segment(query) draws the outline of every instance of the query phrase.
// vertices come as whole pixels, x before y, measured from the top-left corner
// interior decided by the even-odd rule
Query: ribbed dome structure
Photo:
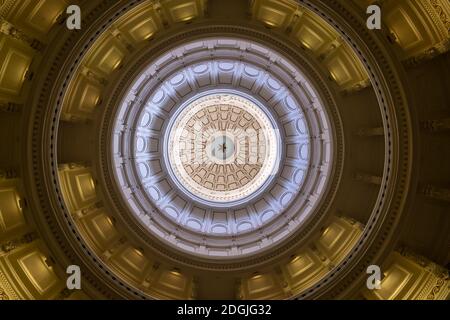
[[[231,38],[187,42],[163,53],[163,57],[151,63],[149,69],[136,75],[137,80],[125,95],[115,123],[113,150],[117,177],[124,193],[130,186],[138,191],[124,197],[135,214],[150,230],[177,247],[198,254],[223,257],[246,255],[260,251],[288,235],[314,212],[315,203],[321,198],[331,166],[331,142],[327,115],[312,87],[298,69],[284,58],[260,44]],[[212,154],[225,145],[232,152],[226,158]],[[307,112],[313,102],[321,117]],[[312,167],[320,167],[322,172],[317,172]],[[153,215],[149,207],[157,210]],[[158,79],[151,77],[157,73]],[[172,59],[177,55],[183,58]]]

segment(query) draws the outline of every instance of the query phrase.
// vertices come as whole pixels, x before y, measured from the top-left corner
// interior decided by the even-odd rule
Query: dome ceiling
[[[222,257],[246,255],[262,251],[289,235],[312,213],[316,202],[320,199],[331,168],[331,143],[328,118],[314,90],[297,67],[265,45],[241,39],[224,38],[200,40],[175,47],[138,74],[130,92],[125,93],[114,131],[117,138],[113,147],[117,179],[125,191],[130,185],[137,191],[125,197],[129,205],[149,230],[179,248],[202,255]],[[224,145],[232,151],[226,159],[213,153],[220,152]],[[320,116],[307,113],[313,103]],[[321,171],[309,171],[310,166],[321,166]],[[158,74],[158,82],[153,78],[151,74]],[[135,100],[142,101],[137,108]],[[150,208],[159,208],[151,214]],[[310,131],[317,132],[313,138]]]
[[[230,206],[234,202],[253,194],[265,184],[270,176],[276,173],[277,154],[280,147],[280,142],[270,121],[261,108],[250,100],[241,96],[225,92],[212,93],[196,98],[186,106],[180,115],[176,116],[170,130],[166,149],[169,165],[180,185],[185,185],[189,192],[200,199],[212,201],[215,205]]]
[[[416,233],[403,230],[420,228],[420,224],[411,225],[411,212],[417,203],[417,194],[447,202],[447,189],[429,184],[421,188],[419,165],[420,150],[415,143],[424,139],[420,130],[446,130],[447,121],[428,120],[419,130],[418,98],[409,88],[417,83],[409,67],[434,58],[449,46],[442,13],[450,12],[446,6],[386,2],[388,32],[370,32],[365,26],[363,1],[226,0],[102,1],[82,2],[84,28],[68,33],[63,22],[64,0],[42,0],[42,6],[8,0],[0,4],[0,56],[5,61],[0,72],[0,126],[7,137],[17,133],[24,143],[20,151],[9,138],[0,148],[7,150],[1,164],[21,163],[20,170],[0,170],[0,297],[72,297],[63,287],[65,265],[79,265],[83,271],[83,288],[79,297],[150,299],[236,299],[391,298],[401,295],[412,298],[445,296],[445,272],[436,264],[398,246],[399,240],[414,244]],[[374,293],[364,289],[368,265],[386,267],[383,290]],[[395,21],[431,23],[420,29],[421,39],[413,42],[408,32]],[[14,289],[13,276],[29,281],[30,293]],[[394,290],[401,281],[408,282],[409,292]],[[417,207],[426,212],[438,212],[426,203]],[[445,223],[427,222],[437,230],[445,229]],[[436,253],[434,259],[443,264],[447,256]],[[428,245],[440,252],[444,244]],[[435,243],[445,243],[444,231]],[[425,147],[434,149],[433,141]]]

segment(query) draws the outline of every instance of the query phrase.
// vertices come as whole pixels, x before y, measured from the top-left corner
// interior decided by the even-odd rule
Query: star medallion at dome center
[[[243,198],[256,191],[270,176],[274,168],[278,145],[276,135],[269,119],[262,109],[256,104],[248,99],[237,95],[224,93],[203,96],[191,102],[177,117],[171,129],[169,137],[169,156],[171,165],[176,177],[188,191],[201,198],[212,201],[226,202]]]

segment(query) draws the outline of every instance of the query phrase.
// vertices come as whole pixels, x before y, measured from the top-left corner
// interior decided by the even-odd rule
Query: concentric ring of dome
[[[128,206],[150,232],[179,250],[209,257],[229,257],[246,256],[267,250],[296,231],[314,211],[327,184],[332,161],[331,138],[327,116],[315,91],[299,69],[285,58],[262,44],[237,38],[221,38],[217,39],[205,39],[187,43],[172,49],[153,61],[136,79],[122,103],[116,122],[113,145],[117,180],[122,189]],[[264,106],[266,116],[270,119],[273,128],[279,128],[280,143],[276,164],[278,168],[250,195],[232,203],[220,206],[220,202],[205,201],[189,194],[171,171],[171,166],[164,147],[172,123],[185,105],[199,97],[218,91],[231,93],[250,98],[256,106]]]
[[[170,130],[166,152],[169,160],[169,168],[174,174],[179,186],[195,197],[218,204],[228,206],[233,202],[257,194],[265,183],[276,173],[279,159],[279,149],[280,141],[271,121],[260,107],[247,98],[227,92],[218,92],[201,96],[190,101],[175,118]]]

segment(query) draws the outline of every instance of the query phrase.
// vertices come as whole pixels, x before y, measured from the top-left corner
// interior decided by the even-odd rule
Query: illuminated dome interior
[[[157,0],[73,0],[82,12],[81,30],[69,30],[66,25],[67,0],[4,0],[0,2],[0,270],[0,299],[448,299],[450,169],[449,132],[450,6],[446,0]],[[382,30],[368,30],[366,8],[373,3],[382,8]],[[79,290],[66,289],[67,266],[80,266],[83,287]],[[381,268],[381,289],[370,290],[366,285],[368,267],[375,265]]]
[[[148,231],[181,250],[212,257],[233,257],[260,253],[272,247],[304,225],[321,199],[331,168],[332,149],[330,126],[326,111],[312,86],[299,67],[263,43],[238,38],[227,37],[199,40],[182,44],[167,50],[144,70],[138,70],[129,91],[124,92],[122,106],[118,111],[114,129],[113,152],[117,182],[122,184],[122,197]],[[225,145],[229,153],[217,154]],[[137,191],[130,195],[127,191],[130,185]],[[308,113],[312,106],[321,117],[314,113]],[[138,105],[129,102],[137,99],[142,102]],[[152,74],[159,74],[156,82]],[[309,169],[320,166],[320,171]]]

